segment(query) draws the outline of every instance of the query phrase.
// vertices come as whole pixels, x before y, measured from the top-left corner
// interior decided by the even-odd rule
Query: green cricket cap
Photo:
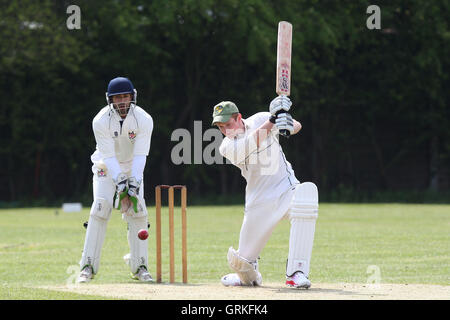
[[[240,113],[237,107],[233,102],[229,101],[223,101],[218,104],[214,106],[213,111],[212,118],[213,116],[212,125],[213,125],[217,122],[226,122],[231,118],[232,114],[236,113]]]

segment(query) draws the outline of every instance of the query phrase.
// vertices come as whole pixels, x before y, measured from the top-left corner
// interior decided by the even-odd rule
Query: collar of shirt
[[[242,118],[243,119],[241,119],[244,124],[244,132],[240,133],[239,133],[234,137],[237,138],[241,138],[245,136],[248,131],[249,128],[250,130],[250,125],[248,121],[247,120]]]

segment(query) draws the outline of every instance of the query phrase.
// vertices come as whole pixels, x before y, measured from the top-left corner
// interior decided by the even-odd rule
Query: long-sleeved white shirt
[[[141,161],[143,156],[148,156],[151,143],[151,137],[153,129],[153,119],[146,111],[138,106],[131,106],[126,118],[122,120],[109,106],[105,106],[93,119],[92,125],[96,142],[97,143],[95,152],[91,155],[91,161],[101,167],[113,170],[111,178],[116,179],[117,167],[113,168],[107,168],[104,159],[113,158],[117,159],[122,173],[123,171],[131,175],[133,161],[137,156]],[[142,165],[135,166],[139,171],[144,169]],[[139,176],[144,172],[132,172]],[[140,161],[139,163],[145,166],[145,162]]]
[[[247,182],[245,199],[245,203],[246,208],[276,199],[282,194],[296,185],[300,183],[295,176],[294,172],[291,165],[286,159],[279,142],[276,130],[272,130],[266,139],[261,142],[258,148],[254,138],[251,134],[270,118],[270,112],[260,112],[246,119],[242,119],[245,127],[245,132],[238,135],[232,139],[225,137],[222,142],[219,148],[219,152],[233,164],[241,169],[241,173]]]

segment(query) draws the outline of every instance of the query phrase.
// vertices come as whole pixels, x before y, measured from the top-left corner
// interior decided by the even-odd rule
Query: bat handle
[[[290,134],[291,133],[287,130],[285,129],[281,129],[283,130],[280,130],[280,134],[285,137],[288,138],[289,138]]]

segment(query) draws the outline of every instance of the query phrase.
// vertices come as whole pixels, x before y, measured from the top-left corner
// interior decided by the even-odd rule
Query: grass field
[[[366,204],[320,204],[310,275],[311,283],[366,283],[375,277],[382,283],[450,285],[450,205]],[[0,209],[0,299],[105,299],[99,296],[46,290],[41,286],[72,284],[75,279],[86,233],[81,223],[88,220],[89,208],[77,213],[66,213],[54,208]],[[238,247],[239,233],[243,215],[241,206],[190,206],[188,210],[188,261],[189,283],[218,283],[222,275],[230,272],[225,258],[229,246]],[[103,250],[100,270],[94,281],[96,284],[135,283],[129,276],[129,271],[122,258],[129,251],[126,236],[126,224],[115,210],[109,222]],[[282,221],[276,229],[261,255],[260,268],[264,281],[283,284],[289,237],[289,221]],[[149,257],[151,274],[155,277],[154,208],[149,207],[150,218]],[[177,281],[181,282],[181,231],[178,216],[180,210],[176,210],[176,273]],[[163,280],[168,281],[168,218],[163,216]]]

